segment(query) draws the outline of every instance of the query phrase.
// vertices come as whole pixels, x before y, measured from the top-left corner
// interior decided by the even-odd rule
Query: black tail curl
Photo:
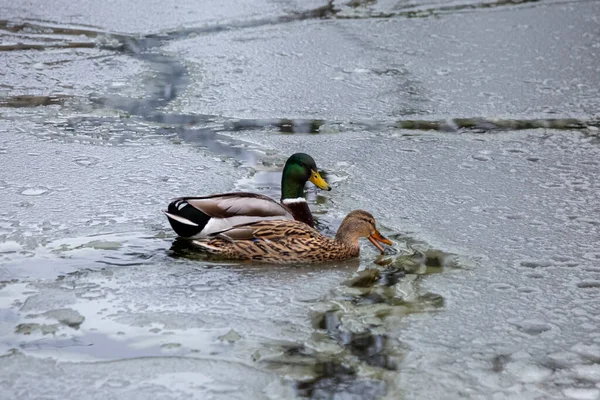
[[[185,199],[177,199],[169,204],[167,211],[168,213],[188,220],[198,225],[196,226],[188,225],[170,217],[168,214],[167,217],[172,228],[179,236],[189,238],[199,234],[209,221],[211,217],[194,207],[188,204]]]

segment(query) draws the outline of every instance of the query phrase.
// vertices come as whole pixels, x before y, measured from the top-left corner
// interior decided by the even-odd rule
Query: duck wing
[[[284,217],[292,214],[289,209],[278,202],[266,196],[258,194],[242,192],[221,194],[203,197],[185,197],[180,199],[193,207],[212,217],[223,218],[227,218],[244,215],[245,216],[268,217],[277,216]]]
[[[203,237],[238,225],[262,220],[285,219],[293,220],[293,215],[287,207],[264,195],[243,192],[230,193],[199,197],[184,197],[173,200],[165,213],[172,227],[178,235],[185,237]]]

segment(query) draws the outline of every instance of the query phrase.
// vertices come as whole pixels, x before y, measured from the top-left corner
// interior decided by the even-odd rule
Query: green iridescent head
[[[307,181],[311,182],[319,188],[323,190],[332,190],[319,173],[315,161],[310,155],[303,153],[296,153],[289,157],[284,167],[282,177],[282,199],[288,199],[304,197],[304,187]]]

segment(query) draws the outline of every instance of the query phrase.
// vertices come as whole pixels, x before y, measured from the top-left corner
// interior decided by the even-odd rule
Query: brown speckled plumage
[[[314,263],[346,259],[355,257],[359,255],[358,237],[368,237],[383,243],[390,244],[389,240],[383,238],[375,228],[375,222],[371,214],[361,210],[355,210],[346,217],[340,226],[335,239],[326,237],[304,223],[291,220],[281,220],[261,221],[240,225],[215,234],[207,238],[192,241],[208,253],[217,254],[232,259],[279,263],[302,262]]]

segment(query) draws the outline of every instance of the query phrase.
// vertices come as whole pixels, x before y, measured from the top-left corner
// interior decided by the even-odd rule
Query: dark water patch
[[[98,31],[89,29],[66,27],[55,25],[42,24],[27,22],[18,22],[6,20],[0,20],[0,29],[8,32],[15,33],[24,32],[30,34],[51,34],[75,36],[84,36],[92,38],[102,34]]]
[[[508,355],[498,355],[493,358],[492,363],[492,370],[499,373],[504,371],[505,369],[506,364],[510,361],[510,356]]]
[[[425,131],[434,131],[456,133],[462,132],[477,133],[486,133],[538,129],[568,130],[579,129],[585,129],[591,127],[600,127],[600,120],[585,120],[570,118],[533,119],[529,120],[524,119],[490,120],[482,118],[458,118],[438,121],[428,120],[399,120],[394,122],[384,121],[327,121],[320,119],[292,119],[282,118],[280,119],[249,119],[231,120],[225,122],[224,129],[234,131],[276,129],[282,133],[316,134],[323,133],[323,127],[328,127],[327,132],[334,130],[339,131],[353,129],[359,129],[371,131],[379,131],[389,129],[395,129]]]
[[[399,283],[401,279],[405,277],[406,273],[404,268],[386,268],[384,271],[380,271],[377,283],[382,286],[389,287],[393,286]]]
[[[398,324],[398,320],[411,313],[436,312],[444,308],[444,298],[438,294],[422,291],[419,286],[424,274],[441,273],[450,265],[455,265],[457,261],[452,254],[428,247],[423,243],[413,240],[409,240],[403,235],[390,235],[390,237],[403,237],[402,242],[410,242],[421,249],[417,250],[407,244],[407,250],[398,255],[383,257],[390,261],[386,267],[371,267],[355,273],[332,292],[330,296],[314,309],[310,316],[315,332],[312,336],[310,350],[296,348],[294,352],[322,361],[328,350],[319,352],[321,342],[323,349],[331,349],[331,342],[340,348],[331,355],[337,364],[349,367],[354,371],[358,371],[362,368],[373,368],[380,372],[376,380],[386,391],[391,387],[387,377],[395,376],[401,369],[401,361],[408,350],[401,342],[387,334],[385,327],[388,323]],[[299,394],[303,386],[298,385]]]
[[[400,304],[405,304],[409,307],[411,312],[425,312],[430,311],[434,309],[442,309],[445,305],[445,299],[440,295],[435,293],[427,292],[419,295],[416,301],[406,302]]]
[[[20,281],[17,279],[11,279],[9,280],[1,280],[0,283],[0,290],[5,288],[6,286],[17,283]]]
[[[386,382],[379,377],[362,375],[360,366],[352,355],[345,356],[326,354],[320,352],[311,347],[295,344],[283,344],[272,352],[264,355],[259,352],[254,355],[254,360],[266,365],[270,369],[277,371],[289,382],[299,397],[315,399],[350,398],[372,399],[379,398],[386,393]],[[363,350],[370,346],[362,346]]]
[[[383,270],[371,268],[358,272],[351,278],[343,282],[343,284],[349,287],[370,288],[377,284],[388,287],[396,284],[407,274],[403,268],[393,267],[391,268],[387,268]]]
[[[222,117],[208,114],[170,114],[154,112],[146,116],[145,120],[165,125],[176,125],[195,126],[219,123],[222,119]]]
[[[350,0],[344,5],[346,5],[353,8],[357,8],[372,5],[377,3],[377,0]]]
[[[397,370],[397,365],[389,353],[389,337],[384,334],[376,334],[369,330],[361,332],[338,332],[332,331],[328,333],[334,336],[337,340],[339,344],[346,348],[355,356],[360,360],[371,366],[377,367],[392,371]]]
[[[420,244],[416,244],[417,248],[413,245],[407,244],[409,251],[403,254],[391,256],[385,255],[379,256],[375,262],[378,265],[385,266],[387,271],[398,271],[406,274],[425,275],[440,273],[449,268],[459,268],[460,264],[456,255],[435,249],[422,248]],[[403,240],[396,237],[404,235],[390,235],[390,237],[396,240]],[[394,278],[396,274],[386,275]],[[385,274],[381,278],[387,279]]]
[[[0,51],[11,51],[46,50],[72,48],[106,48],[110,50],[118,50],[122,41],[128,36],[103,32],[99,30],[85,29],[74,27],[67,27],[47,22],[34,23],[30,22],[20,22],[0,20],[0,31],[4,31],[18,35],[16,39],[17,43],[0,45]],[[90,41],[82,41],[82,37],[90,39]]]
[[[545,268],[553,266],[553,263],[549,261],[543,260],[526,260],[520,262],[520,266],[526,268],[534,269],[539,268]]]
[[[408,313],[417,312],[430,312],[444,307],[444,300],[442,296],[432,293],[420,291],[419,286],[420,277],[411,272],[413,264],[409,263],[408,268],[403,268],[400,261],[396,260],[396,265],[389,268],[371,268],[356,273],[334,292],[335,294],[330,300],[329,307],[322,311],[316,311],[311,314],[313,328],[323,333],[327,339],[333,341],[361,363],[388,371],[396,371],[404,350],[400,343],[392,339],[380,329],[387,318],[400,318]],[[423,252],[417,258],[424,264]],[[440,265],[444,263],[438,260],[432,264]]]
[[[53,105],[63,105],[66,100],[70,98],[70,96],[61,95],[47,96],[23,95],[19,95],[6,98],[0,98],[0,107],[24,108],[29,107],[33,107]]]
[[[343,321],[345,317],[343,313],[339,310],[332,310],[326,312],[319,316],[317,320],[313,320],[316,325],[315,328],[326,333],[326,339],[316,334],[314,338],[321,340],[332,340],[342,348],[346,350],[347,357],[352,357],[360,363],[364,363],[372,367],[380,368],[387,371],[396,371],[398,366],[398,361],[401,357],[401,355],[393,342],[386,334],[378,332],[367,325],[363,330],[353,331],[346,328]],[[343,357],[338,356],[338,360],[346,359]]]
[[[30,44],[20,43],[8,45],[0,45],[0,52],[9,51],[37,50],[63,49],[70,48],[94,48],[98,46],[94,43],[88,42],[69,42],[67,43],[57,43],[49,45],[45,44]]]
[[[300,397],[314,399],[350,398],[375,399],[385,394],[385,387],[380,381],[369,379],[363,379],[357,378],[355,370],[336,362],[331,361],[317,364],[314,367],[316,377],[311,379],[296,382],[295,386],[297,393]]]
[[[202,252],[198,252],[197,247],[193,245],[192,241],[187,239],[181,238],[176,238],[173,242],[168,252],[169,256],[174,258],[191,259],[189,260],[205,261],[210,259],[210,255]]]
[[[330,121],[319,119],[301,119],[276,118],[272,119],[233,119],[225,121],[224,130],[235,131],[257,130],[274,129],[285,134],[314,134],[355,130],[381,131],[395,127],[393,123],[381,121],[348,121],[344,122],[340,121]]]
[[[358,287],[367,288],[372,287],[379,278],[380,274],[378,269],[367,269],[362,271],[358,272],[354,276],[343,283],[347,286],[352,287]]]
[[[587,279],[577,283],[577,287],[579,288],[588,289],[596,289],[600,288],[600,280]]]
[[[481,9],[489,9],[512,6],[517,6],[529,3],[537,3],[541,0],[499,0],[494,2],[469,3],[443,6],[421,9],[414,9],[401,11],[377,12],[366,9],[364,14],[354,12],[347,14],[340,12],[336,13],[335,18],[342,19],[365,19],[374,18],[378,19],[389,18],[427,18],[447,14],[473,11]],[[370,5],[376,3],[376,1],[370,0],[352,0],[345,4],[354,9],[361,8],[365,8]],[[414,8],[413,4],[409,4],[406,8]]]
[[[490,120],[479,118],[459,118],[450,120],[440,121],[412,120],[397,121],[395,127],[400,129],[427,130],[446,131],[451,132],[466,131],[483,133],[495,131],[508,131],[536,129],[542,128],[547,129],[563,130],[568,129],[583,129],[592,126],[600,126],[600,120],[582,120],[571,118],[565,118],[521,120],[514,119],[502,120]]]
[[[251,130],[258,129],[262,130],[266,128],[275,128],[282,133],[320,133],[320,128],[324,125],[325,121],[316,119],[242,119],[238,120],[233,120],[225,123],[225,128],[234,131]]]
[[[564,130],[579,130],[600,127],[600,120],[588,120],[569,118],[536,119],[528,120],[523,119],[491,120],[480,118],[460,118],[437,121],[425,120],[399,120],[394,122],[378,121],[328,121],[320,119],[229,119],[223,118],[222,131],[237,131],[275,129],[283,134],[315,134],[356,130],[379,131],[394,129],[425,131],[433,131],[455,133],[465,132],[470,133],[487,133],[539,129]],[[210,116],[199,116],[200,121]],[[193,121],[192,116],[187,119]]]
[[[199,262],[203,262],[199,266],[203,269],[209,269],[226,265],[235,267],[236,266],[242,266],[247,267],[258,268],[261,266],[242,261],[233,261],[229,259],[226,259],[221,256],[198,251],[198,247],[193,244],[191,240],[177,237],[173,242],[167,253],[168,256],[177,259]],[[274,268],[270,264],[267,268]]]
[[[363,295],[354,297],[349,299],[352,303],[357,306],[377,304],[383,304],[387,302],[387,299],[385,295],[377,292],[368,292]]]

